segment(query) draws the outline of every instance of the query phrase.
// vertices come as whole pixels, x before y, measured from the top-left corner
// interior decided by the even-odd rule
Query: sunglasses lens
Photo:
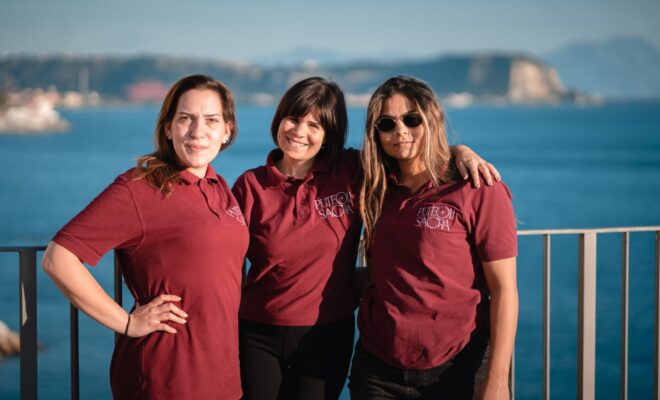
[[[383,132],[383,133],[388,132],[394,129],[396,124],[395,123],[394,119],[389,117],[384,117],[379,119],[376,123],[376,127],[378,131]]]
[[[407,127],[412,128],[413,128],[417,127],[423,123],[421,115],[417,114],[408,114],[403,117],[403,122]]]

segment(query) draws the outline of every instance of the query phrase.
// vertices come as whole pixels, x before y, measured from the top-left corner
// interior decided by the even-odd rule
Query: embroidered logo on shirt
[[[331,217],[338,218],[344,215],[350,215],[354,213],[353,208],[353,202],[349,192],[339,192],[335,194],[315,200],[315,208],[323,220]]]
[[[420,208],[417,214],[415,227],[435,230],[450,231],[451,221],[453,221],[455,216],[455,210],[445,205],[438,204],[422,207]]]
[[[241,225],[245,225],[245,222],[244,217],[241,210],[239,206],[234,206],[224,211],[227,213],[227,214],[237,220]]]

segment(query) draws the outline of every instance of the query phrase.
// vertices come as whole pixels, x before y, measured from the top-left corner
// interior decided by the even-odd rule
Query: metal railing
[[[628,400],[628,368],[629,286],[629,258],[630,232],[655,232],[655,292],[654,347],[654,399],[660,400],[660,381],[659,370],[660,352],[658,339],[660,334],[660,226],[649,227],[640,227],[584,229],[525,230],[517,232],[519,236],[529,236],[534,235],[543,236],[543,399],[550,399],[550,310],[551,290],[550,286],[551,260],[551,237],[562,235],[578,235],[578,326],[577,399],[595,399],[596,353],[595,349],[596,339],[596,290],[597,234],[619,233],[622,235],[621,292],[621,340],[620,399]]]
[[[20,350],[20,377],[21,399],[37,399],[37,300],[37,284],[36,255],[38,251],[42,251],[46,248],[42,246],[29,246],[27,247],[0,247],[0,252],[13,252],[19,254],[19,298]]]
[[[0,253],[19,253],[19,291],[20,351],[20,400],[36,400],[38,396],[38,385],[37,352],[38,348],[37,331],[37,253],[45,250],[46,246],[17,246],[13,247],[0,247]],[[78,309],[70,303],[70,329],[71,399],[78,400],[80,396]],[[122,306],[122,280],[118,260],[115,254],[114,269],[114,300]],[[121,335],[116,333],[115,340]]]
[[[621,299],[621,363],[620,378],[621,388],[620,399],[628,400],[628,386],[629,264],[630,232],[655,232],[654,365],[654,399],[660,400],[660,226],[641,227],[586,229],[524,230],[518,232],[518,236],[543,236],[543,399],[550,399],[550,311],[551,289],[550,285],[551,261],[551,237],[561,235],[578,235],[578,346],[577,377],[578,399],[595,399],[596,331],[596,298],[597,234],[620,233],[622,237],[622,252],[621,275],[622,288]],[[37,399],[37,253],[44,250],[44,246],[0,247],[0,252],[19,253],[19,294],[20,340],[21,345],[20,364],[21,400]],[[71,399],[79,399],[79,377],[78,310],[70,304],[71,356]],[[122,282],[118,260],[115,254],[114,299],[122,305]],[[511,369],[512,394],[515,398],[515,367],[514,358]]]

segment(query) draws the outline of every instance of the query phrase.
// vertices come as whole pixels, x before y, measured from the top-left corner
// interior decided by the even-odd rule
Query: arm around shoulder
[[[457,169],[464,180],[471,178],[475,188],[480,187],[481,182],[480,173],[489,186],[493,184],[493,180],[497,181],[501,180],[500,174],[493,164],[489,163],[481,157],[469,147],[464,145],[457,145],[450,148]]]

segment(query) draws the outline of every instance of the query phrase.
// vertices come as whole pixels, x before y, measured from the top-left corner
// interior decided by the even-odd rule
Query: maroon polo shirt
[[[339,321],[353,312],[355,305],[353,270],[355,266],[361,223],[357,206],[359,185],[362,176],[358,150],[343,150],[333,167],[318,160],[304,179],[296,179],[285,176],[274,165],[283,155],[278,148],[268,156],[266,165],[247,171],[236,180],[233,191],[242,210],[250,231],[250,243],[247,256],[251,264],[243,290],[239,316],[244,319],[270,324],[292,326],[308,326]]]
[[[510,192],[503,183],[473,189],[468,182],[446,184],[437,189],[429,183],[414,193],[390,179],[390,187],[385,197],[382,213],[375,227],[374,238],[369,250],[375,279],[375,283],[368,290],[360,306],[358,321],[362,345],[370,352],[385,362],[404,369],[427,369],[441,365],[456,355],[480,329],[488,329],[488,291],[481,262],[515,257],[517,253],[517,238]]]
[[[155,332],[140,338],[121,337],[115,348],[111,369],[111,384],[114,398],[123,399],[238,399],[242,396],[239,371],[237,314],[240,301],[241,269],[248,242],[248,232],[240,210],[225,181],[209,166],[206,176],[200,179],[185,170],[170,196],[165,197],[143,179],[134,179],[133,169],[121,175],[58,233],[53,240],[66,248],[90,265],[95,265],[106,251],[117,249],[125,282],[138,303],[145,304],[161,294],[174,294],[182,298],[179,305],[189,316],[185,325],[170,323],[179,333]]]

